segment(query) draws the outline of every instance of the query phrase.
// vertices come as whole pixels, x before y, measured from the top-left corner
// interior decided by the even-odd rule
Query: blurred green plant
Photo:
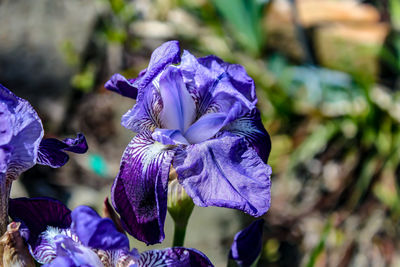
[[[213,0],[212,2],[227,23],[232,27],[232,32],[239,42],[250,52],[254,55],[259,55],[264,47],[265,39],[264,35],[262,31],[262,26],[261,22],[263,17],[263,12],[265,5],[269,3],[269,0]]]

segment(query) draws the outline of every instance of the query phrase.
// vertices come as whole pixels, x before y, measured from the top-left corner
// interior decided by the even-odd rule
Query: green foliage
[[[255,55],[259,54],[263,47],[265,41],[262,32],[261,24],[264,6],[264,5],[270,1],[250,0],[213,0],[212,2],[223,17],[230,25],[233,28],[232,31],[239,42],[250,52]]]

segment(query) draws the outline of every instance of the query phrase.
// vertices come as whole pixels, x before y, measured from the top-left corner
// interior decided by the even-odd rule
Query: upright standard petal
[[[2,141],[8,140],[8,146],[12,148],[11,153],[10,160],[7,167],[7,173],[6,175],[8,179],[15,179],[24,171],[32,167],[36,162],[38,147],[43,135],[43,126],[36,112],[27,101],[16,96],[6,88],[0,84],[0,102],[2,103],[0,113],[6,114],[9,123],[8,127],[11,127],[12,131],[12,138],[8,132]],[[5,109],[5,104],[7,107],[7,112]]]
[[[62,141],[54,138],[48,138],[42,140],[39,147],[38,154],[37,163],[43,165],[47,165],[51,167],[56,168],[63,166],[69,160],[69,156],[63,151],[68,151],[81,154],[86,152],[88,150],[88,146],[85,138],[83,134],[79,133],[76,138],[67,138]]]
[[[161,75],[159,83],[159,88],[163,104],[163,108],[160,115],[161,119],[162,128],[171,129],[176,129],[185,132],[193,122],[196,116],[196,109],[195,104],[184,83],[179,69],[173,66],[169,66]]]
[[[264,219],[260,219],[255,221],[249,226],[236,234],[232,245],[229,253],[229,257],[237,262],[239,266],[251,266],[258,257],[261,251],[262,247],[262,238]]]
[[[107,218],[101,218],[94,210],[87,206],[79,206],[72,211],[72,223],[71,227],[72,231],[76,234],[81,242],[86,246],[97,249],[108,250],[125,249],[129,249],[129,241],[125,234],[119,232],[116,228],[114,224],[111,219]]]
[[[144,90],[152,81],[152,80],[164,70],[167,65],[176,64],[180,62],[180,46],[178,41],[169,41],[164,43],[160,46],[154,50],[151,56],[149,64],[146,70],[142,72],[141,76],[136,79],[134,83],[138,90],[138,100],[141,100],[143,94],[145,90]]]
[[[249,148],[247,142],[242,138],[225,136],[225,137],[210,140],[183,148],[177,150],[173,163],[174,168],[178,174],[178,179],[188,194],[197,206],[214,206],[232,208],[241,210],[253,216],[261,216],[269,209],[270,203],[271,167],[265,164],[253,149]]]
[[[196,102],[199,115],[211,112],[216,112],[225,113],[227,116],[225,124],[230,122],[242,116],[250,111],[254,108],[257,101],[255,90],[254,82],[247,74],[243,67],[239,65],[227,63],[215,56],[209,56],[197,59],[188,52],[184,51],[181,64],[177,67],[182,71],[184,81],[189,91]]]
[[[138,267],[186,267],[190,266],[203,267],[208,267],[213,266],[209,259],[201,252],[195,249],[191,249],[182,247],[174,247],[161,250],[152,250],[141,253],[139,262],[138,263]]]
[[[265,129],[263,125],[261,120],[260,113],[257,109],[253,109],[251,112],[225,126],[222,130],[222,135],[227,134],[233,134],[240,137],[244,137],[249,144],[258,154],[266,164],[271,150],[271,142],[270,137],[268,133]]]
[[[149,132],[144,132],[134,137],[126,149],[123,155],[120,166],[120,171],[114,182],[112,189],[112,201],[116,210],[120,215],[124,228],[132,235],[136,238],[148,244],[160,243],[164,238],[164,224],[167,207],[167,185],[170,167],[174,152],[167,146],[154,141]]]

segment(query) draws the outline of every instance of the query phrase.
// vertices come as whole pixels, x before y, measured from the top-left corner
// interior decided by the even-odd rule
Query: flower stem
[[[1,236],[6,232],[8,223],[8,204],[11,185],[11,182],[7,180],[6,176],[4,174],[0,174],[0,236]]]
[[[187,224],[188,220],[187,220],[185,225],[179,224],[175,222],[174,229],[173,246],[174,247],[180,247],[184,245],[184,240],[186,232]]]

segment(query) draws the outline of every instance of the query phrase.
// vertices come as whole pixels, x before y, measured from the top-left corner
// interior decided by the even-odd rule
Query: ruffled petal
[[[109,81],[106,82],[105,87],[107,89],[115,92],[129,98],[136,99],[138,92],[137,88],[134,84],[135,79],[128,80],[123,76],[122,75],[117,73],[112,76]]]
[[[178,41],[169,41],[164,43],[153,51],[149,64],[146,70],[141,72],[141,75],[135,80],[134,85],[138,90],[138,98],[137,96],[138,101],[142,100],[143,93],[147,90],[143,90],[153,81],[154,78],[164,70],[167,65],[176,64],[180,62],[180,46]]]
[[[268,133],[265,129],[263,125],[261,120],[260,113],[257,109],[253,109],[251,112],[240,118],[236,120],[224,127],[223,131],[227,131],[222,134],[230,133],[240,137],[244,137],[249,144],[258,154],[266,164],[271,150],[271,142],[270,137]]]
[[[12,153],[7,168],[7,179],[16,179],[20,174],[33,166],[36,162],[38,147],[43,135],[43,126],[36,112],[27,101],[16,96],[4,86],[0,85],[0,94],[1,110],[7,118],[4,118],[8,121],[7,132],[3,138],[2,142],[7,141]],[[10,140],[9,126],[13,132]],[[7,107],[8,112],[5,112],[5,108],[4,103]]]
[[[121,160],[120,171],[114,182],[112,189],[112,201],[116,210],[120,215],[124,228],[132,235],[136,238],[148,244],[160,243],[164,238],[164,224],[167,207],[167,185],[170,166],[175,151],[169,150],[169,146],[166,146],[153,140],[150,132],[144,132],[134,137],[127,147]]]
[[[182,78],[182,76],[179,69],[173,66],[169,66],[161,75],[159,83],[159,88],[163,103],[163,109],[161,113],[161,118],[162,128],[171,129],[177,129],[183,132],[192,124],[196,116],[196,109],[194,101],[187,90]]]
[[[127,237],[123,234],[118,231],[115,226],[111,219],[107,218],[101,218],[94,210],[89,207],[85,206],[79,206],[73,210],[71,214],[72,218],[72,224],[71,228],[76,234],[81,242],[86,246],[97,249],[108,250],[125,249],[129,249],[129,241]]]
[[[17,198],[15,199],[10,199],[9,204],[9,216],[15,221],[22,221],[29,230],[29,235],[28,244],[34,245],[40,233],[44,232],[48,226],[52,226],[60,228],[69,228],[71,221],[71,211],[61,202],[57,200],[49,198]]]
[[[133,108],[128,111],[122,118],[121,123],[124,127],[128,129],[138,133],[144,131],[152,131],[156,128],[161,128],[159,116],[163,107],[161,96],[157,88],[151,82],[146,89],[146,91],[142,97],[142,99],[137,101]]]
[[[262,247],[262,237],[264,220],[260,219],[255,221],[249,226],[236,234],[232,245],[229,253],[229,257],[237,262],[239,266],[251,266],[258,257],[261,251]]]
[[[225,113],[227,116],[225,123],[226,124],[244,115],[254,109],[257,101],[255,90],[254,82],[247,74],[244,68],[240,65],[227,63],[215,56],[209,56],[197,59],[187,51],[183,52],[181,65],[177,66],[182,70],[183,77],[189,91],[196,102],[198,113],[200,116],[206,113],[213,112]]]
[[[43,165],[47,165],[51,167],[56,168],[63,166],[69,160],[69,156],[63,151],[68,151],[81,154],[86,152],[88,150],[88,146],[85,138],[83,134],[79,133],[76,138],[68,138],[61,141],[57,139],[53,138],[48,138],[42,140],[39,147],[38,154],[37,163]]]
[[[138,265],[140,267],[185,267],[189,266],[204,267],[214,266],[209,259],[201,252],[195,249],[191,249],[182,247],[174,247],[161,250],[151,250],[141,253],[140,258]]]
[[[251,149],[243,138],[233,137],[226,136],[226,137],[214,139],[183,148],[177,150],[174,160],[173,165],[178,175],[178,179],[188,194],[197,206],[214,206],[232,208],[241,210],[253,216],[261,216],[269,209],[270,203],[271,170],[270,166],[266,165],[252,148]]]

